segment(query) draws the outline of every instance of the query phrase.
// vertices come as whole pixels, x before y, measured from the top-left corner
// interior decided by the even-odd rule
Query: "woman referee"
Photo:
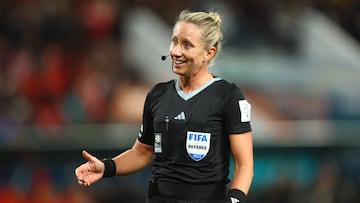
[[[152,175],[149,187],[147,203],[244,203],[253,178],[253,147],[250,120],[250,105],[245,98],[240,89],[233,84],[211,74],[208,69],[216,55],[221,49],[222,41],[221,20],[218,14],[214,12],[191,12],[185,9],[180,14],[174,26],[170,47],[170,52],[173,72],[178,75],[177,79],[155,85],[148,94],[144,106],[143,121],[138,138],[132,148],[111,159],[98,159],[85,151],[81,154],[89,161],[76,168],[75,173],[79,184],[89,186],[102,178],[134,173],[152,164]],[[228,180],[230,154],[232,153],[235,165],[232,181]]]

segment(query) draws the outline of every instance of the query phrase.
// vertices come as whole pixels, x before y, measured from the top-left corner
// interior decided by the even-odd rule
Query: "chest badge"
[[[195,161],[199,161],[203,159],[207,154],[209,150],[210,146],[210,141],[211,133],[195,132],[188,131],[187,134],[186,145],[186,149],[189,156]]]

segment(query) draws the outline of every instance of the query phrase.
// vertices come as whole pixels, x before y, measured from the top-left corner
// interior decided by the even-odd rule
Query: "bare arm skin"
[[[148,166],[151,162],[152,162],[154,153],[153,146],[148,145],[144,144],[137,140],[136,141],[132,148],[117,156],[113,159],[115,161],[117,170],[116,169],[116,174],[119,175],[127,175],[141,170]]]
[[[116,175],[125,175],[133,173],[139,171],[144,168],[148,166],[152,161],[154,152],[153,151],[153,146],[147,145],[140,142],[137,139],[132,148],[122,153],[114,158],[113,159],[116,165]],[[88,161],[75,169],[75,174],[77,178],[79,184],[86,186],[89,186],[102,178],[104,171],[105,166],[102,161],[85,151],[82,152],[83,157]]]
[[[248,133],[230,135],[230,143],[231,149],[234,159],[235,166],[233,179],[230,188],[233,189],[238,189],[242,191],[246,194],[249,192],[250,186],[253,178],[254,172],[253,149],[252,132],[246,132]]]

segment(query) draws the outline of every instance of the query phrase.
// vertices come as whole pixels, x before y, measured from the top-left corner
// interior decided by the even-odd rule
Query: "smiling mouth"
[[[181,60],[174,60],[174,64],[176,65],[180,65],[185,63],[185,61]]]

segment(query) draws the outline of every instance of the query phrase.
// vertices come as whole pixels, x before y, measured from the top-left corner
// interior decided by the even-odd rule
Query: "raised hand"
[[[75,173],[77,180],[79,184],[84,186],[88,186],[102,178],[104,171],[105,167],[102,161],[101,161],[84,150],[82,153],[83,157],[88,161],[75,169]]]

